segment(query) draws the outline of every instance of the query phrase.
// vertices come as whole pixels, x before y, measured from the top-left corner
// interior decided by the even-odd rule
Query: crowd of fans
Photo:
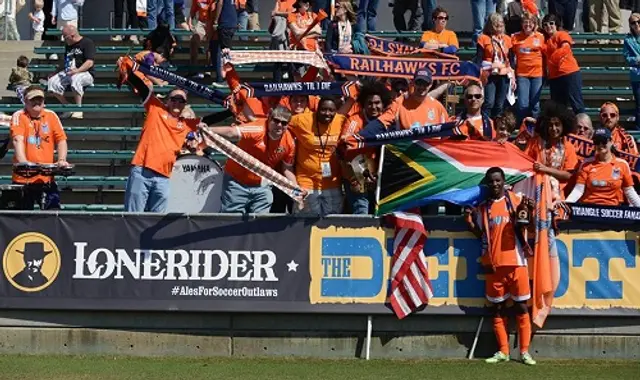
[[[213,86],[231,88],[228,112],[202,119],[207,124],[233,116],[233,127],[211,127],[219,134],[238,143],[241,148],[300,186],[306,194],[305,202],[298,205],[245,168],[230,161],[225,167],[221,212],[308,212],[318,214],[347,213],[366,214],[372,211],[379,152],[372,150],[351,154],[338,151],[339,142],[373,122],[404,129],[456,120],[463,134],[456,139],[492,140],[515,144],[536,161],[535,170],[553,177],[555,198],[598,202],[638,205],[628,164],[602,152],[599,147],[638,155],[637,145],[620,124],[620,112],[615,104],[607,101],[600,109],[601,126],[594,128],[584,110],[580,68],[572,52],[573,40],[563,26],[572,10],[561,6],[562,1],[548,2],[560,14],[547,14],[541,19],[529,1],[471,1],[475,28],[478,18],[485,21],[472,40],[477,48],[476,61],[482,72],[480,82],[435,82],[428,70],[418,70],[412,80],[357,78],[360,82],[359,95],[343,98],[301,96],[256,99],[246,97],[240,89],[240,79],[231,65],[222,61],[222,50],[232,47],[236,30],[260,27],[257,20],[258,2],[249,0],[194,0],[186,20],[182,2],[167,0],[147,0],[146,14],[139,12],[140,18],[126,18],[131,27],[160,25],[143,41],[143,51],[134,58],[150,65],[167,65],[178,41],[171,35],[170,26],[192,30],[191,63],[197,63],[200,43],[208,41],[208,55],[216,70]],[[197,129],[184,90],[175,89],[163,100],[153,95],[153,85],[164,85],[165,81],[136,73],[136,92],[143,97],[148,112],[127,189],[125,208],[129,211],[165,211],[168,197],[167,181],[176,158],[174,153],[184,147],[186,136],[191,151],[198,148],[185,126]],[[357,6],[348,0],[337,1],[333,13],[328,2],[305,0],[275,0],[272,9],[271,48],[350,53],[360,53],[359,30],[374,30],[378,1],[361,1]],[[48,79],[48,91],[65,104],[64,91],[71,88],[76,105],[82,104],[83,89],[93,84],[95,45],[77,32],[77,7],[82,5],[82,0],[69,0],[50,12],[53,22],[61,26],[66,53],[59,70]],[[460,46],[456,33],[448,29],[449,12],[431,0],[396,0],[393,5],[397,28],[407,10],[412,12],[409,24],[424,30],[419,47],[455,56]],[[571,143],[565,138],[570,132],[596,143],[596,157],[583,164],[615,167],[609,177],[590,181]],[[640,14],[633,13],[629,21],[631,30],[624,42],[624,53],[630,68],[636,102],[640,88],[640,39]],[[303,65],[277,64],[273,81],[293,81],[342,80],[346,78]],[[23,99],[31,79],[23,56],[12,74],[12,82]],[[451,115],[441,100],[457,85],[464,85],[462,110]],[[551,99],[541,107],[540,96],[544,81],[549,84]],[[42,1],[36,0],[37,10],[31,15],[35,29],[42,16]],[[116,21],[121,23],[124,0],[116,0]],[[616,196],[593,197],[601,188],[614,189]],[[332,15],[318,23],[318,10]],[[190,73],[195,80],[203,79],[205,73]],[[82,118],[81,112],[60,116]],[[127,0],[129,13],[136,3]],[[418,18],[427,8],[429,17]],[[599,8],[590,3],[596,15]]]

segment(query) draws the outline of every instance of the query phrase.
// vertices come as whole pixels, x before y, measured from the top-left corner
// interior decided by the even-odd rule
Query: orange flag
[[[551,260],[549,254],[550,233],[552,226],[552,198],[551,189],[548,175],[536,174],[535,179],[536,225],[535,241],[533,263],[533,297],[532,304],[533,308],[532,319],[534,324],[540,328],[542,328],[546,319],[550,312],[553,301],[553,282],[551,267]]]

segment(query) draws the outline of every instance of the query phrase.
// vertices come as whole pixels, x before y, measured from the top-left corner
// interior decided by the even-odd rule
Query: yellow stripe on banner
[[[405,195],[435,180],[436,178],[432,173],[412,159],[407,156],[395,147],[387,144],[386,149],[398,157],[410,167],[424,177],[424,178],[380,200],[379,204],[387,203]]]

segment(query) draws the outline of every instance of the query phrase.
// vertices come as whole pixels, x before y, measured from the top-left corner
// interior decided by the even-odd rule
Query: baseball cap
[[[35,89],[30,91],[25,94],[25,98],[26,100],[30,100],[35,98],[40,97],[44,98],[44,91],[40,89]]]
[[[611,131],[607,128],[597,128],[594,132],[593,138],[592,139],[594,143],[602,142],[606,142],[610,140],[611,140]]]
[[[432,82],[432,76],[430,71],[426,69],[419,69],[414,75],[414,79],[413,77],[414,82],[421,80],[430,83]]]

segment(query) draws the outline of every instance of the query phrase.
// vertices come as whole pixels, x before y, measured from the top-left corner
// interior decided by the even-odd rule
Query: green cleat
[[[529,365],[536,365],[536,362],[528,352],[525,352],[521,354],[521,360],[524,364]]]
[[[498,351],[491,357],[485,360],[486,363],[493,364],[501,362],[508,362],[510,359],[509,355],[504,353],[500,351]]]

